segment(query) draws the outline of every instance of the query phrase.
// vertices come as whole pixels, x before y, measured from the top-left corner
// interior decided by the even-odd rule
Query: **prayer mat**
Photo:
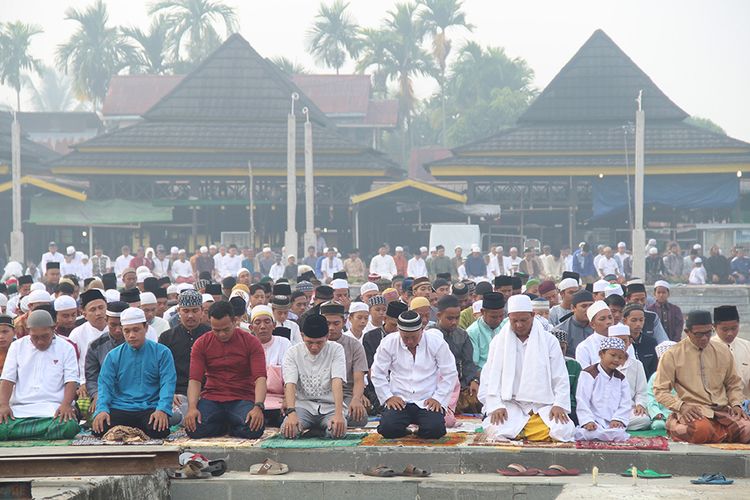
[[[641,438],[654,437],[667,437],[668,435],[666,429],[655,429],[657,430],[650,429],[652,430],[631,431],[627,431],[629,435],[633,438],[637,437]]]
[[[376,433],[372,433],[363,438],[359,446],[373,446],[396,447],[412,446],[421,447],[431,447],[454,446],[460,445],[465,441],[467,437],[465,433],[459,433],[449,432],[443,437],[436,439],[424,439],[411,435],[400,438],[392,439],[387,439]]]
[[[246,448],[255,446],[264,439],[274,436],[279,432],[275,429],[266,429],[262,437],[257,439],[248,439],[228,436],[222,436],[193,439],[189,438],[183,428],[182,430],[172,434],[167,438],[167,444],[179,446],[185,448],[211,447],[218,448]]]
[[[0,448],[32,447],[53,446],[70,446],[73,442],[73,440],[12,440],[8,441],[0,441]]]
[[[128,442],[128,443],[120,441],[107,441],[92,435],[80,435],[69,444],[72,446],[92,446],[97,445],[120,446],[159,445],[165,444],[163,439],[150,439],[146,441],[138,442]]]
[[[344,438],[336,439],[317,437],[306,437],[294,439],[288,439],[279,434],[271,437],[261,442],[260,447],[263,448],[323,448],[346,447],[351,447],[359,445],[362,438],[368,435],[365,433],[348,433]]]
[[[655,437],[641,438],[635,437],[622,442],[590,441],[576,441],[575,445],[577,449],[592,449],[615,450],[652,450],[665,451],[669,450],[668,441],[665,437]]]
[[[463,416],[456,416],[456,423],[453,427],[449,427],[448,430],[451,432],[460,432],[473,433],[482,431],[482,419],[480,418]]]
[[[713,443],[711,444],[704,444],[704,446],[712,447],[712,448],[730,451],[750,451],[750,444],[734,443]]]
[[[571,442],[539,441],[529,441],[511,440],[505,441],[492,438],[482,431],[473,436],[467,444],[469,446],[482,446],[500,448],[511,450],[519,450],[523,448],[575,448],[575,444]]]

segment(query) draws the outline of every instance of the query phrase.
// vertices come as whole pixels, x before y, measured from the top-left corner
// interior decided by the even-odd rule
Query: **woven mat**
[[[0,441],[0,448],[32,447],[57,446],[68,446],[72,444],[74,440],[11,440],[7,441]]]
[[[631,431],[627,431],[630,436],[634,438],[637,437],[643,438],[652,437],[667,437],[667,433],[666,429],[662,429],[658,430],[651,430]]]
[[[592,449],[615,450],[652,450],[665,451],[669,450],[668,441],[665,437],[652,437],[648,438],[632,438],[622,442],[585,441],[576,441],[576,449]]]
[[[150,445],[160,445],[164,444],[164,440],[160,439],[151,439],[146,441],[126,443],[122,442],[106,441],[92,435],[79,435],[75,440],[70,443],[71,446],[83,446],[106,445],[121,446],[125,445],[127,446]]]
[[[750,444],[732,443],[718,443],[714,444],[706,444],[704,445],[712,448],[731,451],[750,451]]]
[[[511,450],[519,450],[525,448],[575,448],[575,444],[568,442],[536,442],[516,440],[509,441],[505,441],[494,439],[483,432],[475,435],[467,442],[467,446],[482,446],[506,449]]]
[[[456,446],[463,443],[468,436],[464,433],[458,433],[450,432],[438,439],[422,439],[412,435],[401,438],[393,439],[387,439],[376,433],[371,433],[362,439],[360,446],[411,446],[426,447]]]
[[[466,417],[460,416],[456,418],[456,425],[449,428],[449,432],[465,432],[470,433],[481,432],[482,428],[482,419],[474,417]]]
[[[344,437],[339,439],[335,439],[315,437],[307,437],[296,439],[288,439],[279,434],[275,435],[264,440],[260,445],[261,448],[323,448],[346,447],[351,447],[359,445],[362,439],[368,433],[349,433]]]

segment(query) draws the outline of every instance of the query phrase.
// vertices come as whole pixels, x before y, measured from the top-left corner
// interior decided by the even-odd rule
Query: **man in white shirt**
[[[72,439],[80,430],[73,405],[79,378],[75,348],[67,340],[54,334],[54,323],[50,314],[45,310],[37,310],[30,314],[27,323],[30,334],[11,344],[0,377],[0,440],[46,439]]]
[[[427,277],[428,275],[426,264],[423,258],[422,259],[422,254],[427,253],[427,247],[420,247],[420,253],[415,253],[413,257],[408,261],[407,266],[407,273],[408,277],[416,278],[421,277]]]
[[[626,276],[626,268],[630,268],[629,263],[632,259],[631,255],[627,253],[627,246],[625,242],[619,242],[617,246],[617,253],[613,256],[618,262],[619,269],[622,276]]]
[[[281,262],[282,255],[278,254],[274,256],[275,263],[271,267],[269,272],[269,276],[274,282],[278,280],[284,276],[285,266]]]
[[[389,335],[382,339],[375,355],[371,370],[371,379],[379,400],[384,407],[377,433],[386,438],[397,438],[406,436],[409,424],[418,424],[417,436],[423,439],[438,439],[446,434],[445,415],[452,391],[458,382],[458,376],[455,359],[441,333],[435,330],[424,332],[420,315],[414,311],[405,311],[398,318],[399,335]]]
[[[156,254],[155,258],[153,259],[154,267],[152,271],[155,277],[160,278],[166,276],[170,276],[170,267],[171,261],[169,256],[165,252],[165,248],[161,245],[157,245]]]
[[[508,275],[512,275],[518,272],[519,266],[523,259],[518,255],[518,249],[515,247],[511,247],[509,251],[509,256],[505,260],[505,266],[506,266],[504,274]]]
[[[321,263],[321,272],[324,282],[328,283],[332,280],[335,273],[343,270],[343,262],[336,255],[337,249],[333,247],[325,249],[326,256]]]
[[[225,277],[224,272],[224,258],[227,254],[227,250],[225,246],[221,245],[218,252],[213,255],[215,266],[214,271],[219,279]],[[212,244],[209,248],[209,252],[216,252],[216,246]]]
[[[385,279],[392,279],[393,276],[397,274],[397,268],[393,257],[387,254],[387,249],[384,245],[379,248],[379,254],[373,257],[370,263],[370,274],[376,274]]]
[[[612,275],[618,277],[622,274],[620,270],[620,266],[617,260],[613,256],[611,247],[608,246],[603,248],[603,255],[599,258],[597,268],[600,278],[604,278],[605,276]]]
[[[229,246],[229,253],[222,258],[222,278],[230,277],[236,277],[238,272],[242,267],[242,261],[243,257],[239,255],[236,245],[233,244]]]
[[[489,262],[487,265],[487,277],[491,279],[498,276],[506,274],[506,267],[505,263],[504,248],[499,245],[494,247],[489,255]]]
[[[178,254],[178,259],[172,263],[172,273],[176,284],[185,283],[194,283],[194,275],[192,266],[189,260],[186,259],[186,253],[185,249],[179,249]]]
[[[158,338],[163,332],[171,329],[168,321],[156,315],[158,306],[157,298],[153,292],[142,292],[139,296],[140,309],[144,312],[147,324],[153,331],[158,342]]]
[[[86,322],[72,330],[69,337],[70,341],[77,345],[79,356],[79,362],[80,380],[81,386],[79,390],[79,398],[88,398],[85,386],[85,361],[89,346],[92,341],[107,333],[107,303],[105,298],[99,289],[90,289],[80,295],[81,305],[84,317]]]
[[[66,254],[63,261],[60,266],[60,271],[62,276],[70,275],[74,275],[81,278],[81,268],[78,260],[76,254],[75,248],[72,246],[68,246],[66,250]]]
[[[124,270],[130,267],[130,263],[134,257],[134,256],[130,254],[130,248],[126,245],[121,248],[121,255],[115,260],[114,271],[117,277],[120,278]]]
[[[48,247],[49,251],[43,254],[41,260],[39,268],[43,276],[46,272],[46,262],[57,262],[61,264],[64,260],[64,257],[61,253],[57,252],[57,246],[55,242],[51,241]]]

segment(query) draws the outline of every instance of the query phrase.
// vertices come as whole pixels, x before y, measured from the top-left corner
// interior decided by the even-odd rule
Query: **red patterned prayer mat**
[[[438,439],[422,439],[412,435],[401,438],[393,439],[387,439],[376,433],[371,433],[362,439],[359,446],[424,446],[429,447],[456,446],[462,443],[466,440],[466,434],[460,433],[449,433]]]
[[[575,446],[578,449],[592,449],[615,450],[629,450],[633,449],[644,450],[652,450],[665,451],[669,450],[668,441],[665,437],[651,437],[647,438],[631,438],[626,441],[618,442],[592,441],[576,441]]]

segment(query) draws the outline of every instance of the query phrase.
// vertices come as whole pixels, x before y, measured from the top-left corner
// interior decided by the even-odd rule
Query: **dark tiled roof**
[[[298,116],[302,117],[301,108],[308,107],[311,119],[326,124],[328,119],[274,64],[264,59],[240,35],[236,34],[231,37],[143,116],[149,120],[242,121],[285,121],[291,109],[291,96],[295,91],[301,97],[294,107]]]
[[[18,114],[22,129],[26,133],[77,133],[92,130],[101,130],[103,126],[97,114],[93,112],[23,112]]]
[[[25,135],[23,127],[21,130],[21,164],[23,170],[30,168],[36,171],[45,171],[48,169],[42,165],[46,162],[59,158],[58,154],[51,150],[28,139]],[[7,112],[0,112],[0,164],[6,164],[10,166],[12,161],[11,150],[11,133],[12,115]]]
[[[172,91],[179,82],[183,79],[185,75],[115,75],[110,81],[106,96],[102,105],[102,116],[139,116],[143,114],[167,94]]]
[[[523,115],[519,119],[519,123],[557,122],[564,121],[633,120],[636,107],[635,99],[639,91],[643,89],[643,106],[648,120],[683,120],[689,115],[671,101],[641,69],[601,30],[597,30],[561,70]]]

